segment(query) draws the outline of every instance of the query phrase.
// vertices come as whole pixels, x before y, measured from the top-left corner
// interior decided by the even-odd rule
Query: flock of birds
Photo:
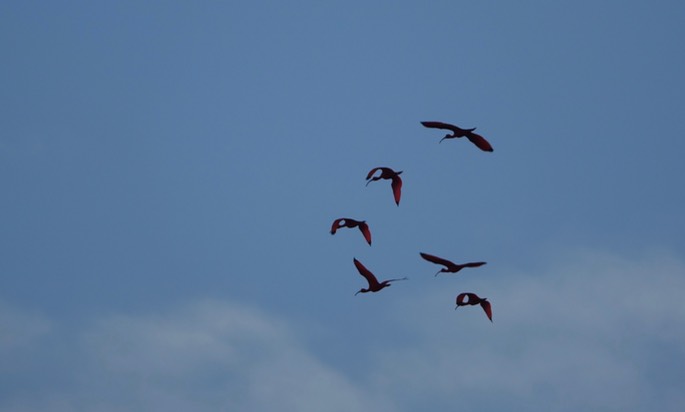
[[[482,151],[492,152],[493,148],[485,138],[474,132],[475,128],[463,129],[451,124],[434,121],[423,121],[422,125],[428,128],[442,129],[452,131],[440,140],[465,137]],[[390,180],[395,203],[399,206],[401,196],[402,182],[400,175],[403,171],[396,171],[387,167],[377,167],[370,170],[366,177],[367,185],[373,181],[384,180]],[[391,285],[392,282],[409,279],[406,277],[386,280],[379,282],[375,275],[354,257],[353,262],[358,271],[368,282],[368,287],[360,289],[355,295],[359,293],[377,292]],[[429,254],[420,252],[420,256],[428,262],[444,266],[435,275],[442,273],[456,273],[465,268],[475,268],[486,264],[486,262],[471,262],[458,264],[446,259]],[[330,233],[335,234],[339,228],[358,228],[369,246],[372,242],[371,230],[366,222],[349,218],[337,218],[333,222]],[[480,305],[492,323],[492,310],[490,302],[486,298],[482,298],[471,292],[459,293],[456,299],[456,309],[462,306],[469,306]]]

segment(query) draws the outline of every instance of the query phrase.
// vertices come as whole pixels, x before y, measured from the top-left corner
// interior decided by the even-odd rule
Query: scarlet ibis
[[[370,182],[375,181],[382,179],[391,179],[391,186],[393,191],[395,203],[399,206],[401,194],[402,182],[401,178],[399,176],[403,171],[397,171],[397,172],[390,168],[384,167],[375,167],[368,173],[366,178],[367,182],[367,187]],[[381,170],[381,174],[377,176],[372,177],[377,170]]]
[[[358,293],[377,292],[386,287],[391,286],[390,283],[396,281],[403,280],[407,280],[407,277],[402,278],[385,280],[379,283],[377,279],[361,262],[354,258],[353,260],[356,267],[360,274],[367,280],[369,285],[368,288],[363,288],[354,294],[357,295]]]
[[[441,273],[457,273],[462,269],[468,267],[478,267],[487,263],[485,262],[472,262],[461,264],[456,264],[448,260],[435,256],[421,252],[420,253],[421,257],[430,262],[446,266],[438,271],[435,276]]]
[[[474,293],[462,293],[457,296],[456,300],[456,304],[455,311],[459,306],[474,305],[480,304],[490,321],[492,322],[492,311],[490,302],[485,298],[481,298]]]
[[[427,128],[433,128],[450,130],[453,134],[448,134],[440,140],[441,143],[443,139],[465,137],[483,151],[493,152],[493,148],[485,138],[478,134],[474,133],[475,128],[466,129],[462,129],[454,125],[436,121],[424,121],[420,123]]]
[[[340,218],[335,220],[334,219],[330,232],[332,235],[335,234],[338,228],[345,227],[351,228],[358,227],[361,232],[369,245],[371,245],[371,233],[367,224],[365,221],[359,221],[349,218]]]

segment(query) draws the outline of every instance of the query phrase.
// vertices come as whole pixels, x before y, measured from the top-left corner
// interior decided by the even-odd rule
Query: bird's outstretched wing
[[[392,177],[392,181],[391,185],[393,192],[395,203],[399,206],[401,195],[402,181],[398,174]]]
[[[490,144],[485,138],[480,135],[473,132],[468,132],[466,135],[469,141],[470,141],[479,148],[484,151],[491,152],[494,150]]]
[[[490,321],[492,322],[492,311],[490,302],[486,300],[482,300],[480,303],[481,306],[485,312]]]
[[[464,305],[464,301],[467,295],[467,293],[460,293],[456,298],[456,303],[457,307]]]
[[[443,265],[447,267],[448,267],[455,264],[454,263],[448,260],[432,255],[426,253],[420,252],[421,257],[422,257],[426,260],[433,263]]]
[[[330,232],[332,235],[336,233],[337,229],[340,228],[340,222],[346,219],[344,218],[340,218],[335,220],[334,220],[333,224],[332,224]]]
[[[478,303],[481,299],[474,293],[462,293],[457,296],[456,301],[456,302],[458,306],[467,305],[473,305]],[[468,298],[466,302],[464,301]]]
[[[356,267],[360,274],[366,279],[369,284],[370,289],[374,286],[379,284],[379,283],[376,277],[359,261],[355,258],[353,260]]]
[[[370,230],[368,226],[365,222],[361,222],[358,227],[359,227],[359,229],[362,233],[368,244],[371,245],[372,241],[371,238],[371,234]]]
[[[366,177],[366,181],[367,180],[371,179],[374,174],[376,171],[384,169],[383,167],[376,167],[372,169],[368,172],[368,173]]]
[[[424,127],[431,128],[444,129],[452,131],[456,133],[462,132],[464,131],[460,128],[454,125],[442,122],[436,121],[422,121],[421,123]]]

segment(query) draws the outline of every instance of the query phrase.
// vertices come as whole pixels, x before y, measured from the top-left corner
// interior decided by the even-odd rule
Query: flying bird
[[[493,148],[485,138],[478,134],[474,133],[475,128],[466,129],[462,129],[454,125],[436,121],[422,121],[421,124],[428,128],[433,128],[449,130],[453,133],[452,134],[448,134],[440,140],[441,143],[443,139],[465,137],[483,151],[493,152]]]
[[[330,232],[332,235],[336,233],[337,229],[344,227],[351,228],[358,227],[361,232],[369,245],[372,243],[371,237],[371,233],[367,224],[365,221],[358,221],[354,219],[348,218],[340,218],[335,220],[334,219]]]
[[[386,167],[375,167],[368,173],[366,178],[367,182],[367,187],[370,182],[375,181],[382,179],[391,179],[391,186],[393,191],[395,203],[399,206],[401,194],[402,182],[401,178],[398,176],[403,172],[401,171],[394,172],[396,171]],[[377,176],[372,176],[380,169],[381,174]]]
[[[377,279],[361,262],[354,258],[353,260],[356,267],[360,274],[367,280],[369,285],[368,288],[363,288],[354,294],[357,295],[358,293],[377,292],[386,287],[391,286],[390,283],[396,281],[403,280],[407,280],[407,277],[402,278],[385,280],[379,283]]]
[[[486,264],[486,262],[472,262],[461,264],[456,264],[448,260],[432,255],[426,253],[420,252],[421,257],[430,262],[441,265],[446,267],[441,269],[435,274],[446,273],[457,273],[462,269],[468,267],[478,267]]]
[[[456,300],[456,304],[455,311],[459,306],[474,305],[480,304],[490,321],[492,322],[492,311],[490,302],[485,298],[481,298],[474,293],[462,293],[457,296]]]

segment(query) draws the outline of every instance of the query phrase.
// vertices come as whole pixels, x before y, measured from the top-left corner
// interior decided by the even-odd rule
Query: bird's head
[[[360,293],[364,293],[368,292],[368,290],[363,288],[361,289],[355,293],[355,296]]]
[[[444,269],[440,269],[435,275],[436,276],[441,273],[445,272],[447,271],[443,268]]]

